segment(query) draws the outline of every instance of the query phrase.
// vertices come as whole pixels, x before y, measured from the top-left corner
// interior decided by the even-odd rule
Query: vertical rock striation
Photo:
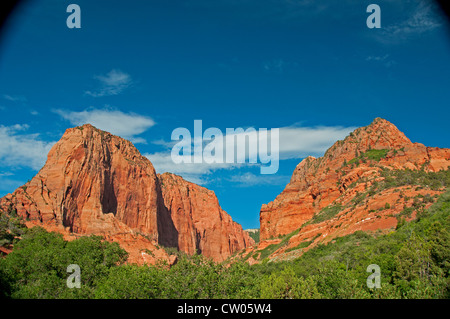
[[[75,234],[99,234],[120,242],[120,238],[126,235],[145,237],[146,241],[156,244],[175,247],[189,254],[200,253],[217,261],[223,261],[235,251],[254,243],[250,237],[242,231],[242,227],[232,221],[230,216],[220,208],[218,201],[213,192],[184,180],[180,177],[169,174],[157,175],[151,162],[136,149],[131,142],[87,124],[79,127],[68,129],[60,140],[53,147],[49,153],[46,164],[33,179],[12,193],[0,199],[0,207],[5,210],[16,210],[18,214],[31,223]]]

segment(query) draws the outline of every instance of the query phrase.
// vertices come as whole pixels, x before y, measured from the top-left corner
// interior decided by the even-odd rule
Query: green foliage
[[[160,286],[162,282],[161,273],[157,268],[144,265],[145,266],[138,266],[134,264],[118,267],[111,267],[108,272],[107,276],[103,276],[97,285],[97,287],[94,294],[95,298],[108,299],[140,299],[159,298],[162,287]]]
[[[127,255],[116,243],[109,243],[96,236],[85,237],[69,242],[63,240],[62,236],[36,227],[26,231],[11,253],[0,260],[0,297],[19,298],[177,298],[189,299],[194,298],[364,298],[410,298],[449,298],[450,252],[450,191],[446,191],[428,210],[423,210],[416,220],[400,224],[396,230],[386,234],[378,233],[370,234],[360,231],[311,248],[293,261],[271,262],[264,258],[269,252],[286,244],[299,230],[293,232],[283,237],[280,243],[260,252],[263,263],[250,266],[243,259],[230,264],[214,262],[200,255],[191,256],[178,252],[178,261],[173,267],[123,264]],[[67,271],[68,264],[78,264],[81,269],[81,289],[66,287]],[[377,264],[381,270],[381,288],[368,288],[366,282],[369,274],[366,270],[370,264]]]
[[[384,159],[389,151],[388,149],[383,149],[379,150],[375,149],[371,149],[363,153],[349,161],[348,164],[352,164],[354,163],[358,164],[360,161],[365,162],[368,160],[379,162],[383,157]]]
[[[378,190],[409,185],[415,185],[419,186],[426,187],[433,190],[438,190],[444,187],[450,187],[450,170],[443,170],[436,172],[426,172],[422,170],[413,170],[409,169],[399,170],[391,170],[384,168],[381,173],[381,176],[384,177],[384,181],[380,183]]]
[[[108,269],[121,263],[125,260],[127,253],[116,243],[103,242],[100,237],[85,237],[69,242],[65,241],[61,234],[50,233],[39,227],[35,227],[26,231],[22,240],[16,244],[13,251],[5,258],[0,261],[0,268],[5,276],[4,283],[8,297],[17,298],[92,298],[97,281],[108,274]],[[67,267],[71,264],[78,264],[82,272],[81,281],[82,289],[69,289],[66,284],[68,276]]]
[[[298,229],[286,235],[282,238],[281,242],[277,244],[273,244],[268,246],[262,250],[260,251],[260,255],[259,259],[263,260],[263,259],[267,257],[274,252],[280,248],[288,244],[290,238],[299,233],[300,229]]]
[[[330,205],[324,208],[318,213],[314,215],[312,219],[305,224],[305,225],[318,223],[331,219],[339,213],[343,208],[341,204],[337,203],[338,204]]]
[[[313,277],[304,278],[302,277],[297,277],[292,267],[287,267],[279,272],[274,272],[268,276],[261,283],[261,298],[268,299],[317,299],[321,297]]]
[[[26,228],[23,224],[22,219],[18,216],[16,211],[14,210],[7,212],[0,210],[0,246],[5,247],[12,245],[17,241],[17,237],[21,236]]]
[[[311,241],[304,241],[300,243],[300,244],[295,247],[292,247],[288,249],[286,249],[286,252],[288,252],[299,249],[305,248],[309,246],[314,240],[309,240]]]
[[[363,202],[368,194],[367,192],[363,193],[357,193],[357,194],[352,200],[352,202],[355,207],[359,205],[359,204]]]
[[[248,232],[249,236],[256,242],[254,243],[259,243],[260,239],[260,231],[259,229],[255,232]]]

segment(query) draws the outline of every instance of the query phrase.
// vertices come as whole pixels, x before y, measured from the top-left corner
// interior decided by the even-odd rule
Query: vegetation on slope
[[[151,266],[141,266],[125,264],[127,253],[116,244],[103,241],[97,236],[83,237],[70,242],[64,241],[61,235],[48,232],[38,227],[26,230],[10,254],[0,260],[0,296],[8,298],[449,298],[450,246],[450,191],[446,191],[431,208],[425,211],[415,220],[403,224],[396,230],[386,235],[371,236],[362,232],[336,239],[333,243],[312,248],[296,260],[275,263],[269,262],[250,266],[242,260],[231,264],[217,264],[198,255],[192,256],[180,255],[178,263],[170,268],[163,265]],[[78,264],[81,269],[81,288],[68,288],[66,282],[69,275],[66,270],[69,264]],[[381,289],[368,288],[366,282],[369,274],[366,270],[372,263],[381,267]]]
[[[248,232],[249,236],[256,242],[254,243],[258,243],[260,240],[260,231],[258,228],[257,230],[249,231]]]

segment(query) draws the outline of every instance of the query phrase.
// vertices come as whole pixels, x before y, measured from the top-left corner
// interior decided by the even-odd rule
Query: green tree
[[[261,283],[261,298],[268,299],[316,299],[321,297],[318,291],[317,287],[313,278],[309,278],[297,277],[292,267],[286,267],[280,272],[274,272],[264,280]]]
[[[13,251],[6,257],[0,261],[0,268],[7,279],[6,293],[12,298],[91,298],[98,280],[108,274],[108,269],[117,265],[124,261],[126,252],[116,244],[102,241],[99,237],[83,237],[70,242],[65,241],[61,234],[49,232],[39,227],[34,227],[26,231],[22,239],[15,246]],[[70,275],[67,271],[67,267],[71,264],[78,264],[81,269],[81,288],[67,288],[67,279]]]
[[[259,298],[260,294],[259,288],[261,280],[259,276],[255,275],[255,269],[247,263],[243,261],[239,261],[233,263],[227,267],[223,267],[219,277],[217,296],[219,298],[247,299],[252,298]]]
[[[215,298],[218,289],[219,275],[223,266],[212,261],[200,255],[195,255],[191,256],[181,255],[176,265],[172,266],[165,274],[163,286],[164,284],[163,298],[176,299]]]
[[[95,298],[118,299],[152,299],[161,297],[162,281],[161,275],[164,270],[159,269],[153,266],[148,266],[146,265],[140,266],[134,264],[130,265],[124,265],[120,267],[113,267],[109,269],[109,274],[98,283],[95,293]]]

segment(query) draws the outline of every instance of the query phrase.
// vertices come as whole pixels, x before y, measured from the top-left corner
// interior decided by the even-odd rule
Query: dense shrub
[[[424,210],[416,220],[405,222],[392,232],[375,236],[359,231],[347,236],[338,238],[330,244],[313,247],[296,260],[280,262],[265,262],[251,266],[242,260],[231,264],[217,263],[198,255],[190,256],[179,254],[178,263],[172,267],[142,266],[124,264],[127,254],[117,243],[104,242],[99,236],[83,237],[70,242],[65,241],[60,234],[48,232],[38,227],[27,230],[8,256],[0,260],[0,297],[23,298],[246,298],[449,298],[450,250],[450,191],[446,191],[428,210]],[[66,270],[69,264],[78,264],[81,269],[81,288],[68,288],[66,284],[68,274]],[[368,288],[366,283],[368,278],[367,265],[377,264],[381,270],[381,288]],[[286,237],[294,235],[298,230]]]

